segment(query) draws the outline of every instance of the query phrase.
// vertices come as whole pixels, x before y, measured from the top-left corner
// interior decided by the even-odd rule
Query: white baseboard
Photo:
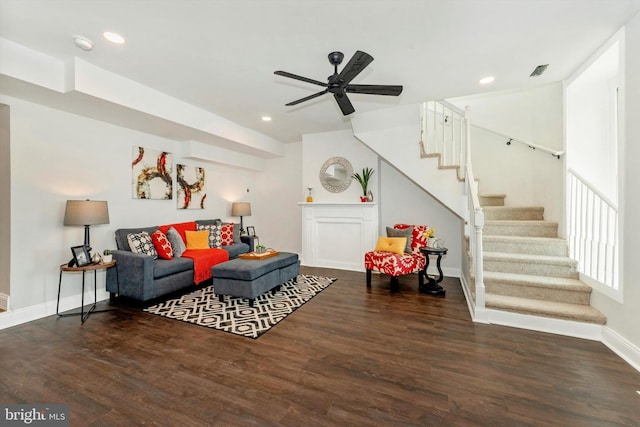
[[[604,325],[602,336],[602,342],[635,369],[640,372],[640,349],[621,336],[616,332]]]
[[[0,330],[56,314],[56,299],[43,303],[19,309],[12,309],[0,314]],[[69,296],[60,299],[60,312],[76,309],[80,309],[81,294]],[[109,292],[99,290],[97,294],[97,302],[109,299]],[[92,291],[85,294],[85,303],[90,304],[94,300]]]
[[[1,293],[0,294],[0,309],[5,310],[5,311],[9,310],[9,295],[8,295]]]

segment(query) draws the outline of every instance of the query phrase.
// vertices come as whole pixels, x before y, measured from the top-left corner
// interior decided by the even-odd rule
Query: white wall
[[[292,252],[300,254],[302,250],[302,226],[300,210],[298,203],[303,200],[300,188],[302,180],[303,163],[302,158],[302,142],[286,144],[284,148],[284,157],[268,160],[264,173],[258,173],[254,191],[252,192],[256,207],[252,209],[252,216],[248,219],[247,224],[254,225],[261,244],[282,251]]]
[[[11,170],[10,157],[10,115],[9,106],[5,105],[0,105],[0,198],[2,202],[0,205],[0,308],[6,310],[8,307],[8,297],[10,293],[10,252],[8,244],[3,242],[8,242],[10,238],[11,222],[10,224],[11,213],[9,199],[10,201],[10,174]]]
[[[380,235],[386,235],[386,226],[392,226],[398,223],[403,223],[425,225],[435,228],[436,237],[444,240],[449,251],[442,261],[442,268],[445,276],[460,277],[462,258],[462,247],[464,231],[463,221],[422,189],[407,178],[395,168],[386,162],[382,160],[380,169],[382,177],[380,191],[381,214],[380,219]],[[431,266],[435,266],[435,259],[431,259]]]
[[[255,187],[257,172],[184,160],[179,157],[181,143],[134,131],[1,95],[0,101],[11,107],[11,276],[10,293],[11,310],[56,301],[59,266],[71,258],[70,247],[83,243],[83,227],[66,227],[62,225],[66,200],[86,198],[109,201],[110,224],[91,227],[91,243],[95,251],[114,247],[113,233],[116,228],[143,226],[218,217],[228,220],[239,220],[229,217],[232,201],[243,200],[252,202],[256,216],[262,212],[261,206],[254,199],[254,192],[245,192]],[[131,173],[132,147],[137,145],[174,153],[174,169],[177,162],[204,167],[206,171],[207,201],[205,210],[177,210],[174,185],[174,200],[132,200]],[[80,277],[64,277],[63,297],[80,293]]]
[[[635,362],[636,369],[640,369],[640,306],[640,262],[638,262],[638,243],[640,239],[640,228],[637,224],[640,213],[640,197],[638,197],[638,184],[640,180],[640,122],[638,118],[640,114],[640,15],[636,15],[625,27],[624,57],[625,69],[623,99],[624,110],[623,141],[619,154],[619,200],[621,252],[620,263],[620,283],[623,290],[623,302],[619,303],[608,297],[597,292],[592,293],[592,305],[602,311],[608,317],[605,333],[605,342],[613,347],[630,361]]]
[[[354,172],[362,172],[363,167],[373,167],[375,171],[369,183],[369,188],[372,192],[375,201],[378,195],[378,182],[380,175],[378,168],[378,156],[370,150],[354,137],[351,130],[340,131],[303,135],[302,150],[303,167],[302,172],[302,182],[300,188],[300,202],[304,201],[307,194],[307,186],[312,185],[314,202],[357,202],[362,192],[361,187],[357,181],[352,180],[351,185],[342,193],[333,193],[325,190],[320,183],[319,172],[325,161],[332,157],[345,157],[351,164]]]
[[[551,155],[518,143],[506,144],[509,138],[472,126],[472,161],[475,178],[479,180],[479,193],[484,194],[507,194],[505,204],[513,206],[544,206],[545,220],[563,222],[563,159],[559,160]],[[513,138],[559,151],[563,150],[563,90],[561,82],[527,89],[450,100],[463,109],[466,104],[470,106],[472,123]]]
[[[617,147],[611,124],[614,122],[616,97],[615,90],[618,86],[619,41],[615,41],[592,63],[588,63],[588,68],[577,71],[579,75],[567,83],[565,99],[566,117],[566,131],[567,167],[575,170],[591,184],[612,201],[617,201]]]

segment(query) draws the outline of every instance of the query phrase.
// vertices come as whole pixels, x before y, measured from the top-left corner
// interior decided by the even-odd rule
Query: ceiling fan
[[[370,55],[358,50],[338,74],[338,65],[341,64],[344,58],[344,53],[335,51],[328,55],[329,62],[334,66],[334,74],[328,77],[328,83],[322,82],[283,71],[275,71],[274,74],[318,85],[327,88],[311,95],[286,104],[286,106],[292,106],[315,98],[327,93],[332,93],[344,115],[348,115],[354,112],[355,110],[347,96],[347,93],[355,93],[392,96],[398,96],[404,88],[400,85],[375,85],[349,84],[353,79],[372,62],[374,58]]]

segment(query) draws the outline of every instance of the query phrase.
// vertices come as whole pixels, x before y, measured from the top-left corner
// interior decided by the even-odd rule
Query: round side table
[[[420,249],[421,253],[425,255],[426,260],[425,267],[422,273],[427,280],[423,287],[419,291],[427,293],[430,295],[438,297],[444,297],[447,291],[441,286],[439,284],[443,279],[443,273],[441,267],[441,262],[442,256],[447,254],[448,248],[439,248],[421,247]],[[437,256],[437,267],[439,274],[437,279],[431,277],[427,275],[427,270],[429,266],[431,255]]]

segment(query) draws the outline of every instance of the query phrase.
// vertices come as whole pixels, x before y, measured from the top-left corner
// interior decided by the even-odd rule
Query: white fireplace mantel
[[[378,233],[378,207],[376,203],[365,203],[359,202],[343,203],[310,202],[312,203],[299,203],[302,209],[302,256],[301,263],[307,266],[333,268],[358,271],[364,271],[364,254],[374,249],[377,241]]]

